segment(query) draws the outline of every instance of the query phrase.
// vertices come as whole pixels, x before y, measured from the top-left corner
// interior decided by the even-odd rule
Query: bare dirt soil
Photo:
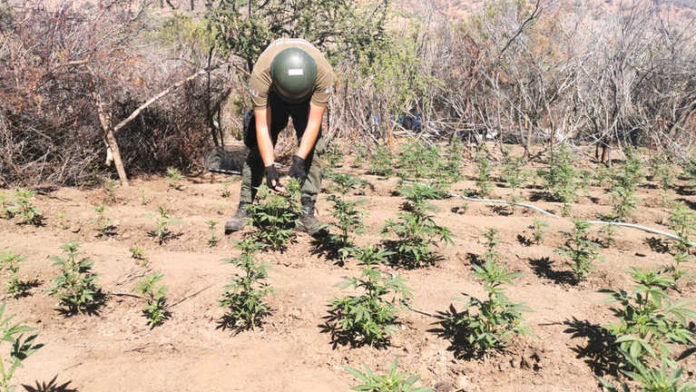
[[[27,255],[20,267],[21,278],[40,282],[25,298],[6,298],[8,311],[37,329],[45,346],[27,360],[16,376],[19,382],[47,381],[55,376],[81,391],[346,391],[357,382],[342,367],[367,365],[382,372],[398,357],[400,368],[420,376],[423,385],[436,386],[438,391],[599,391],[591,366],[577,353],[587,346],[588,338],[571,333],[572,329],[615,322],[602,288],[633,289],[627,270],[634,267],[655,269],[671,263],[671,254],[655,251],[647,244],[655,235],[631,229],[617,228],[617,245],[601,251],[603,259],[587,281],[575,286],[565,280],[567,268],[553,250],[563,245],[562,231],[571,229],[567,219],[546,218],[533,211],[498,209],[486,204],[472,203],[464,215],[452,211],[463,204],[458,198],[432,202],[440,208],[435,221],[452,229],[455,245],[439,248],[443,259],[432,268],[397,271],[416,294],[412,307],[420,312],[402,312],[403,329],[387,348],[332,346],[330,335],[320,332],[329,299],[343,294],[335,285],[344,276],[357,276],[362,268],[352,261],[341,267],[312,253],[311,238],[304,234],[284,253],[264,253],[258,257],[272,266],[269,281],[276,291],[270,299],[273,313],[261,328],[236,334],[217,328],[224,311],[216,304],[236,267],[220,262],[239,253],[226,238],[215,248],[209,247],[206,220],[217,220],[220,238],[225,220],[234,213],[238,199],[238,179],[231,185],[232,198],[221,198],[222,182],[236,179],[210,174],[185,180],[183,190],[170,190],[164,178],[136,179],[130,188],[116,188],[117,200],[106,213],[119,224],[116,236],[96,237],[94,206],[106,201],[103,189],[62,188],[38,195],[35,202],[46,218],[44,227],[22,226],[0,219],[0,252],[8,250]],[[506,352],[475,360],[457,359],[449,349],[450,343],[430,330],[438,327],[432,315],[443,312],[463,293],[480,297],[484,292],[481,282],[473,277],[470,256],[483,253],[483,233],[490,227],[499,229],[505,263],[523,274],[508,291],[510,300],[524,302],[534,310],[524,317],[534,335],[519,339]],[[56,300],[45,293],[58,270],[49,258],[61,254],[60,245],[70,241],[81,242],[83,254],[92,258],[99,283],[110,296],[97,315],[62,316],[55,310]],[[363,175],[373,185],[364,196],[368,234],[359,237],[359,244],[378,243],[385,220],[396,215],[404,198],[393,196],[399,180]],[[163,272],[172,318],[156,329],[149,329],[141,312],[143,300],[132,296],[136,282],[151,271]],[[664,230],[670,210],[660,207],[659,191],[649,183],[638,190],[642,205],[630,220]],[[148,233],[154,224],[146,215],[155,213],[159,205],[165,207],[183,221],[174,229],[180,236],[160,246]],[[588,219],[612,212],[609,197],[602,188],[591,188],[573,207],[573,216]],[[533,218],[543,218],[549,225],[545,243],[526,247],[518,236],[530,237]],[[130,256],[129,247],[136,244],[144,248],[151,262],[148,267],[137,266]],[[670,195],[693,206],[696,200],[687,181],[679,181],[683,191]],[[321,220],[328,222],[330,205],[323,194],[318,205]],[[696,303],[696,290],[692,283],[677,296]],[[473,177],[452,187],[455,193],[474,188]],[[560,204],[539,200],[533,203],[560,214]],[[504,198],[510,191],[499,183],[493,195]],[[539,190],[531,186],[525,191],[526,200],[534,199]],[[684,364],[693,377],[696,362],[692,357]],[[143,206],[138,191],[141,187],[150,202]],[[552,263],[550,269],[542,269],[544,257]],[[243,233],[235,233],[229,240],[241,240]],[[696,269],[689,264],[687,271],[696,276]]]

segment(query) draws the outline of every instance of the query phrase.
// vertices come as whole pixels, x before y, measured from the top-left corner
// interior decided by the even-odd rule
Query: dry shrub
[[[181,56],[176,41],[167,46],[149,43],[160,22],[155,15],[126,1],[117,1],[92,7],[64,6],[54,11],[47,11],[38,3],[22,8],[0,7],[4,11],[0,31],[0,157],[0,184],[29,186],[41,184],[88,185],[114,169],[105,165],[107,149],[98,115],[98,104],[102,105],[113,126],[124,119],[151,96],[194,73],[202,65]],[[150,107],[116,135],[127,171],[130,175],[162,170],[170,165],[188,171],[198,169],[203,153],[211,143],[211,114],[225,96],[223,74],[219,72],[210,72],[210,84],[204,76],[184,85]]]

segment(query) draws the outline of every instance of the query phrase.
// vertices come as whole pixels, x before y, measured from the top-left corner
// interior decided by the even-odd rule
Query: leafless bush
[[[73,8],[68,1],[56,11],[44,10],[39,2],[30,7],[11,9],[12,17],[9,28],[0,30],[0,176],[1,183],[32,185],[40,183],[67,184],[90,184],[102,174],[111,170],[104,162],[108,152],[99,111],[114,124],[126,117],[152,95],[187,77],[199,68],[210,65],[210,55],[185,52],[176,47],[176,37],[167,45],[163,42],[153,45],[158,29],[156,18],[144,18],[146,10],[127,1],[118,1],[92,8]],[[115,135],[121,148],[124,162],[130,173],[157,171],[171,165],[187,170],[196,169],[204,150],[212,141],[211,135],[220,136],[211,120],[227,92],[220,73],[210,73],[211,83],[204,77],[186,84],[147,109],[140,116]]]
[[[561,3],[543,2],[536,15],[534,5],[528,7],[521,2],[497,1],[485,12],[475,16],[465,25],[443,25],[433,44],[439,50],[433,71],[446,87],[438,98],[440,120],[454,125],[454,131],[484,131],[507,139],[512,135],[528,147],[539,139],[552,148],[554,142],[575,140],[605,146],[615,143],[619,145],[648,145],[686,157],[694,142],[693,118],[696,112],[696,37],[693,20],[675,17],[672,9],[651,1],[623,2],[619,10],[597,19],[589,12],[591,5],[568,7]]]

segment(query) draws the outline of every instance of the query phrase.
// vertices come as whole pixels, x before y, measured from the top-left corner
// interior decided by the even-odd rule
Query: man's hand
[[[307,177],[305,165],[305,160],[297,155],[293,155],[293,163],[289,172],[289,176],[290,176],[298,180],[301,185],[303,185]]]
[[[283,193],[286,191],[282,186],[279,180],[279,176],[277,171],[274,165],[266,166],[265,169],[266,182],[268,187],[273,190]]]

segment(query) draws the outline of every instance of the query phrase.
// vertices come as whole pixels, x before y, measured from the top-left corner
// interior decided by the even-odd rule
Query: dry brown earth
[[[516,238],[530,235],[528,227],[539,214],[518,208],[511,216],[501,215],[488,205],[472,203],[464,216],[450,211],[463,203],[456,199],[437,201],[437,220],[455,233],[454,245],[441,248],[442,262],[431,268],[399,272],[415,293],[414,309],[431,314],[445,310],[460,294],[483,295],[482,284],[473,277],[468,254],[483,253],[482,235],[490,226],[501,230],[503,260],[523,275],[509,291],[510,299],[527,303],[534,311],[524,316],[534,336],[521,339],[508,352],[480,360],[455,359],[447,342],[431,332],[435,319],[413,311],[400,315],[405,325],[388,349],[332,347],[329,336],[320,331],[328,300],[342,293],[333,286],[345,275],[357,275],[361,268],[352,261],[343,268],[311,253],[310,238],[304,235],[284,253],[267,253],[259,257],[271,265],[270,282],[277,291],[270,301],[274,312],[261,329],[235,334],[215,328],[224,312],[216,303],[235,268],[220,261],[237,253],[226,240],[214,248],[207,247],[207,220],[214,219],[221,223],[235,211],[238,183],[232,184],[232,199],[221,199],[221,184],[228,179],[219,174],[187,179],[184,191],[169,190],[163,178],[134,180],[133,187],[117,189],[118,200],[106,213],[118,221],[118,235],[108,238],[95,237],[94,206],[104,201],[103,190],[64,188],[38,196],[37,204],[46,216],[46,227],[19,226],[7,220],[0,221],[0,251],[10,250],[27,255],[20,272],[27,279],[37,279],[42,285],[31,290],[31,296],[18,299],[6,298],[8,310],[38,330],[45,347],[29,359],[16,375],[19,381],[49,380],[55,375],[82,391],[345,391],[356,382],[341,367],[367,365],[383,371],[396,356],[402,368],[419,375],[425,384],[440,386],[438,391],[590,391],[599,389],[590,368],[574,350],[587,344],[586,338],[572,338],[565,323],[575,320],[601,325],[615,321],[599,288],[631,289],[628,268],[657,268],[671,262],[669,254],[653,252],[645,241],[654,235],[630,229],[618,229],[618,243],[602,252],[604,260],[586,283],[576,286],[536,275],[530,260],[549,257],[558,271],[566,270],[553,249],[562,245],[561,231],[571,227],[565,219],[544,218],[550,225],[544,245],[524,246]],[[55,300],[45,293],[57,271],[49,258],[60,254],[59,246],[69,241],[79,241],[85,254],[92,258],[101,285],[112,295],[97,315],[66,318],[54,310]],[[162,326],[150,331],[141,314],[141,300],[121,294],[133,293],[135,282],[150,270],[163,272],[173,317]],[[402,198],[392,196],[398,180],[364,176],[375,187],[366,194],[368,234],[359,238],[360,243],[377,242],[384,221],[398,213]],[[183,221],[177,229],[181,236],[161,246],[147,235],[153,224],[146,216],[162,205]],[[657,189],[640,188],[641,207],[631,220],[663,230],[669,212],[660,206]],[[608,195],[600,188],[591,188],[588,196],[582,196],[572,210],[577,218],[594,218],[611,210]],[[128,254],[130,245],[142,245],[152,262],[148,270],[136,265]],[[322,220],[327,221],[329,203],[322,197],[319,206]],[[455,192],[475,187],[471,178],[454,186]],[[682,298],[696,303],[693,284],[682,293]],[[559,212],[559,205],[541,200],[535,204]],[[151,202],[142,206],[137,189],[143,188]],[[508,190],[498,185],[494,195],[504,198]],[[692,204],[696,197],[671,194]],[[696,366],[693,358],[686,364],[692,373]],[[534,189],[527,189],[527,198],[533,197]],[[65,214],[63,229],[58,215]]]

